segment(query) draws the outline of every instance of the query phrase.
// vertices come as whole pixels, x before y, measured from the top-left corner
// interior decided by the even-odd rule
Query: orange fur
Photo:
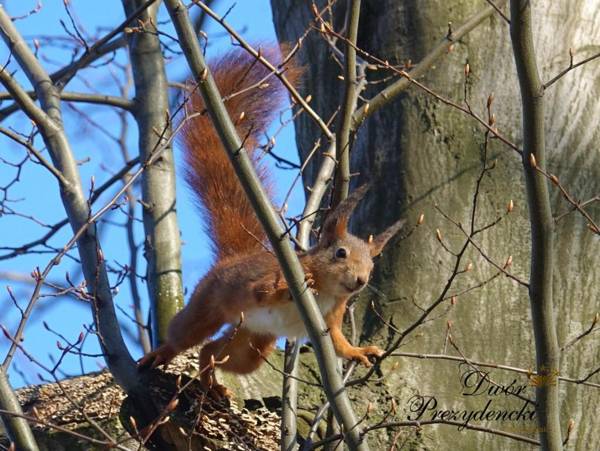
[[[199,115],[186,122],[182,130],[182,145],[184,152],[186,181],[197,196],[201,208],[205,214],[207,236],[212,240],[212,251],[218,261],[225,258],[260,250],[266,237],[236,175],[199,94],[195,94],[191,100],[191,111]],[[256,163],[258,158],[257,146],[266,128],[273,120],[286,95],[286,91],[280,81],[252,56],[243,50],[236,50],[228,53],[210,65],[212,73],[221,94],[226,100],[225,104],[246,150]],[[268,193],[272,194],[272,182],[264,167],[257,164],[257,172]],[[301,70],[289,62],[285,72],[287,79],[293,84],[297,83]],[[262,48],[262,55],[269,60],[277,60],[278,50],[273,47]]]
[[[237,178],[199,97],[192,98],[192,108],[198,115],[184,125],[182,142],[185,156],[187,182],[197,196],[206,217],[206,228],[215,257],[215,264],[197,285],[188,303],[170,322],[167,342],[141,359],[138,365],[155,367],[169,362],[175,355],[210,338],[225,325],[229,325],[224,335],[205,344],[200,354],[201,381],[216,396],[229,396],[230,392],[216,381],[210,363],[219,362],[223,370],[243,374],[255,371],[273,348],[277,336],[301,337],[305,335],[304,325],[290,294],[277,260],[267,249],[266,236]],[[382,354],[376,346],[354,347],[346,340],[341,330],[347,299],[365,287],[373,267],[372,256],[377,255],[399,228],[399,221],[375,239],[375,244],[368,243],[350,234],[347,229],[348,220],[354,208],[367,190],[363,186],[341,203],[325,220],[318,245],[299,256],[311,287],[328,326],[338,355],[370,364],[368,357]],[[233,120],[245,116],[237,125],[239,135],[245,138],[244,146],[257,164],[256,145],[284,96],[285,90],[273,76],[266,78],[269,72],[245,52],[239,50],[228,54],[213,66],[212,71]],[[288,80],[296,83],[301,71],[291,65],[286,72]],[[258,167],[258,173],[268,189],[271,185],[265,168]],[[268,58],[273,58],[277,51],[271,48],[261,52]],[[268,87],[256,87],[268,82]],[[235,91],[242,94],[231,96]]]

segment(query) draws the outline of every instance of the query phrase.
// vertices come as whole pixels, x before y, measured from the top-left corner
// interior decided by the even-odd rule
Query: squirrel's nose
[[[359,276],[356,280],[358,288],[364,286],[367,282],[368,281],[364,278]]]

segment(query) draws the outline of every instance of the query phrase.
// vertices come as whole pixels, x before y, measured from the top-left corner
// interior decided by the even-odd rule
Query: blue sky
[[[63,103],[65,127],[76,157],[82,163],[80,167],[84,189],[88,190],[93,175],[96,187],[110,177],[111,173],[119,168],[123,161],[114,139],[119,132],[119,118],[112,109],[102,106]],[[27,327],[23,346],[45,365],[60,356],[56,336],[42,325],[44,320],[53,329],[73,341],[91,320],[89,306],[80,301],[51,297],[42,297]],[[52,72],[72,59],[72,51],[63,45],[71,39],[61,24],[61,19],[68,30],[72,30],[71,22],[65,11],[63,0],[44,0],[40,11],[14,23],[32,47],[34,38],[40,41],[39,57],[47,71]],[[52,224],[65,217],[55,180],[40,166],[27,161],[20,174],[20,181],[9,189],[10,206],[20,214],[33,217],[44,224]],[[183,275],[185,288],[190,291],[209,265],[208,252],[201,228],[201,220],[182,181],[178,177],[178,210],[183,243]],[[274,42],[275,38],[269,0],[238,1],[216,0],[215,9],[221,14],[230,9],[226,20],[252,42]],[[95,1],[87,0],[71,0],[70,8],[88,43],[92,43],[124,19],[121,2],[116,0]],[[118,95],[121,82],[126,78],[118,66],[127,63],[126,54],[121,50],[113,61],[113,66],[106,65],[82,71],[67,87],[67,91],[91,92]],[[123,212],[113,210],[101,226],[101,243],[108,262],[114,267],[128,262],[125,229],[111,223],[124,223]],[[0,247],[22,245],[46,233],[44,226],[26,217],[0,214]],[[33,286],[3,277],[0,281],[0,323],[13,332],[19,319],[19,312],[7,294],[6,287],[11,287],[20,306],[26,306]],[[0,260],[0,273],[25,276],[37,267],[44,268],[52,257],[52,252]],[[19,352],[9,373],[11,382],[15,386],[39,382],[38,373],[48,376]],[[104,366],[102,358],[92,357],[83,359],[83,363],[76,357],[68,357],[61,367],[68,375],[96,370]],[[209,38],[208,56],[220,53],[231,44],[217,24],[212,23],[205,28]],[[75,284],[82,280],[76,265],[67,258],[51,272],[49,280],[64,285],[67,271]],[[292,126],[288,125],[277,138],[276,152],[297,162]],[[12,162],[22,160],[25,155],[23,148],[0,136],[0,157]],[[36,0],[0,1],[12,17],[24,15],[36,6]],[[182,57],[169,58],[167,69],[170,80],[181,81],[186,75],[186,67]],[[31,123],[19,112],[0,125],[28,134],[31,130]],[[280,201],[292,182],[295,172],[274,169]],[[124,311],[131,312],[131,298],[129,288],[126,281],[119,288],[114,300]],[[128,150],[131,156],[137,155],[135,123],[129,118]],[[0,164],[0,188],[14,178],[16,169]],[[49,242],[59,249],[70,239],[71,231],[66,227]],[[302,203],[302,191],[296,188],[289,204],[290,213],[298,213]],[[86,340],[85,353],[96,354],[99,349],[94,336]],[[29,90],[29,85],[13,62],[10,67],[17,71],[14,76]],[[0,340],[0,359],[4,359],[8,341],[2,336]],[[0,42],[0,60],[4,64],[8,55],[7,48]],[[140,357],[140,349],[128,339],[134,357]],[[138,243],[143,240],[143,230],[139,224],[136,231]],[[121,313],[119,318],[133,330],[132,323]],[[168,16],[162,7],[159,20],[167,20]],[[139,272],[143,274],[145,263],[141,255]],[[142,295],[146,301],[146,285],[140,285]],[[36,139],[35,144],[38,149],[44,148],[41,140]],[[176,163],[180,169],[180,155],[176,151]],[[162,28],[170,34],[171,28],[166,23]],[[94,210],[104,204],[100,199]]]

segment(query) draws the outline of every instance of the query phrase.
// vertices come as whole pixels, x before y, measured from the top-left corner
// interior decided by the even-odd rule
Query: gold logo
[[[559,371],[555,369],[550,370],[546,368],[542,367],[539,374],[529,374],[530,385],[537,387],[553,386],[557,386],[557,380],[559,375]]]

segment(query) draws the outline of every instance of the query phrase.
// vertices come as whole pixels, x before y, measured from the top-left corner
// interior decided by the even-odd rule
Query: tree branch
[[[414,353],[397,351],[390,354],[390,356],[411,358],[427,360],[444,360],[465,363],[478,367],[485,367],[509,371],[531,376],[535,376],[538,374],[529,369],[522,368],[496,363],[478,361],[462,356],[454,356],[446,354],[436,354]],[[580,384],[596,388],[600,388],[600,384],[584,381],[585,378],[577,378],[561,376],[558,376],[558,380],[576,384]]]
[[[181,275],[181,250],[180,235],[176,211],[175,173],[172,149],[169,145],[156,162],[148,167],[142,176],[143,213],[145,236],[145,254],[148,264],[147,273],[148,287],[153,325],[153,337],[155,346],[166,341],[168,325],[175,314],[183,307],[184,299]],[[139,131],[139,149],[141,161],[147,161],[156,147],[161,144],[161,140],[168,141],[171,134],[169,119],[168,86],[159,38],[156,32],[129,33],[129,51],[136,93],[135,117]],[[141,14],[141,20],[145,27],[155,30],[158,3]],[[129,17],[139,8],[140,0],[123,0],[124,11]],[[164,132],[157,136],[158,129]]]
[[[294,451],[298,448],[297,441],[297,418],[298,372],[298,360],[300,345],[299,340],[286,340],[283,374],[282,404],[281,423],[281,451]]]
[[[339,128],[336,134],[336,157],[338,161],[332,206],[336,206],[348,196],[350,180],[350,162],[351,128],[353,116],[356,110],[358,96],[360,92],[357,85],[357,69],[356,50],[361,4],[361,0],[352,0],[347,11],[346,27],[347,31],[347,40],[345,48],[344,69],[344,84],[345,88],[340,115]]]
[[[536,409],[540,430],[541,450],[562,450],[560,419],[559,390],[557,378],[560,362],[560,352],[558,346],[553,308],[552,286],[553,266],[553,221],[546,178],[534,168],[539,165],[544,170],[546,163],[544,128],[544,89],[538,71],[532,33],[531,4],[530,0],[510,0],[511,18],[510,31],[520,88],[522,104],[523,149],[522,157],[531,229],[531,260],[529,293],[532,316],[532,324],[535,340],[538,380],[536,391]]]
[[[410,79],[416,79],[424,75],[429,68],[443,55],[447,53],[450,46],[461,39],[469,33],[492,15],[495,11],[494,7],[489,6],[476,13],[457,29],[453,30],[451,36],[447,36],[433,49],[415,66],[408,72],[409,78],[401,78],[389,86],[384,89],[359,108],[353,115],[353,129],[356,130],[360,124],[374,113],[389,103],[410,86]],[[502,0],[498,3],[503,4],[507,1]]]
[[[126,40],[124,36],[111,40],[120,33],[146,9],[157,0],[148,0],[144,4],[128,17],[119,25],[89,47],[83,55],[73,62],[50,74],[50,78],[59,91],[74,77],[79,70],[87,66],[108,53],[113,52],[126,45]],[[0,110],[0,122],[1,122],[20,108],[16,103]]]
[[[453,426],[457,427],[506,437],[518,441],[535,445],[539,445],[539,442],[531,438],[496,429],[456,421],[444,420],[425,420],[423,421],[398,421],[386,422],[366,428],[367,432],[383,428],[402,427],[409,427],[420,428],[425,425],[436,425],[436,424]],[[339,434],[314,443],[312,449],[319,447],[325,444],[340,438]]]
[[[18,134],[9,129],[3,128],[5,127],[0,127],[0,133],[6,136],[27,149],[27,152],[34,156],[38,163],[44,167],[57,179],[58,183],[66,186],[69,183],[64,178],[60,171],[59,171],[49,162],[43,156],[29,141],[24,139]],[[0,73],[0,79],[6,74]]]
[[[82,188],[77,165],[62,126],[62,118],[60,106],[60,97],[50,78],[14,26],[4,8],[0,8],[0,32],[3,39],[27,76],[38,96],[41,108],[37,107],[33,101],[12,78],[5,69],[0,72],[0,79],[8,91],[12,93],[24,112],[37,124],[57,170],[61,172],[68,185],[60,184],[61,198],[74,233],[85,227],[86,232],[79,236],[77,242],[83,270],[89,292],[93,297],[94,317],[107,363],[117,382],[127,390],[137,384],[137,368],[127,349],[122,337],[114,308],[110,287],[101,249],[95,231],[95,227],[88,227],[89,207]]]
[[[99,94],[71,92],[61,92],[60,96],[62,100],[67,101],[87,103],[112,106],[129,111],[133,111],[134,103],[130,100],[122,97]],[[10,99],[13,97],[10,93],[0,93],[0,101]],[[33,99],[37,99],[37,94],[31,90],[26,93]]]
[[[25,244],[16,248],[3,248],[6,249],[10,249],[13,251],[6,254],[0,255],[0,260],[6,260],[25,253],[30,249],[41,244],[44,244],[69,222],[68,217],[48,227],[50,230],[40,238]],[[137,157],[127,162],[117,173],[116,173],[93,192],[89,200],[90,206],[109,188],[117,182],[123,179],[132,167],[139,163],[139,158]]]
[[[15,444],[18,450],[29,451],[38,451],[39,449],[29,424],[23,416],[23,412],[15,393],[10,385],[4,369],[0,367],[0,413],[2,417],[2,421],[9,437]]]
[[[544,89],[548,88],[568,73],[573,70],[579,67],[600,57],[600,52],[597,53],[576,63],[574,63],[573,59],[573,55],[570,51],[570,62],[568,67],[564,69],[551,79],[543,85]]]

